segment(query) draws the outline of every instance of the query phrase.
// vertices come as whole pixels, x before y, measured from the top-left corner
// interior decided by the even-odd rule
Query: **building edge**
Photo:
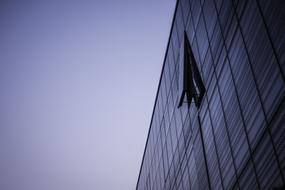
[[[174,10],[174,14],[173,14],[171,26],[169,35],[167,44],[163,61],[163,63],[162,67],[159,81],[155,98],[155,100],[152,113],[151,120],[149,126],[147,137],[143,154],[140,167],[139,173],[137,178],[136,189],[137,190],[138,188],[139,180],[140,178],[143,165],[143,163],[146,151],[147,145],[148,142],[151,129],[153,118],[154,113],[156,105],[159,92],[159,89],[161,84],[162,76],[165,65],[166,57],[167,57],[167,53],[169,49],[170,41],[172,35],[173,27],[174,23],[175,25],[175,17],[177,12],[179,0],[176,0],[176,4]]]

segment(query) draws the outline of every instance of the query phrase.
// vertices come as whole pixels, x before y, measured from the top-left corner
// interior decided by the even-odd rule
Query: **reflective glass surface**
[[[268,189],[284,187],[285,181],[285,50],[285,1],[281,0],[268,1],[264,0],[178,0],[176,7],[158,89],[150,127],[137,184],[137,190],[182,189]],[[178,108],[179,96],[179,61],[184,31],[186,32],[206,91],[199,108],[192,104],[189,108],[186,104]]]

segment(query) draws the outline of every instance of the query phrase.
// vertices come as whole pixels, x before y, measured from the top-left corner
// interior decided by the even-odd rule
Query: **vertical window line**
[[[230,153],[232,161],[233,167],[234,167],[236,182],[239,188],[240,188],[238,175],[237,172],[237,167],[235,163],[233,154],[233,150],[229,134],[228,124],[226,119],[225,114],[224,105],[221,96],[220,88],[219,84],[216,84],[218,92],[219,99],[221,104],[222,114],[223,112],[223,118],[225,123],[225,127],[227,139],[229,144]],[[207,29],[206,30],[207,37],[207,41],[209,45],[209,49],[212,62],[213,70],[214,75],[216,79],[217,82],[218,80],[218,78],[216,70],[216,64],[215,66],[213,55],[210,41],[210,37],[208,32]],[[204,14],[203,14],[204,22],[204,23],[205,29],[206,27],[206,23]],[[217,20],[216,25],[218,25],[218,13],[216,13],[217,15]],[[210,116],[211,114],[211,112],[209,108],[208,107],[209,111]],[[204,13],[203,6],[202,9],[202,14],[203,12]],[[223,68],[225,64],[223,64],[221,69]],[[216,2],[213,2],[213,7],[215,3]],[[202,71],[203,73],[203,69],[202,67]],[[223,181],[222,179],[222,183],[223,185]],[[232,22],[232,21],[233,20],[229,21]],[[221,52],[222,54],[222,49]],[[219,156],[218,159],[219,161]],[[222,31],[221,32],[222,34]],[[208,101],[209,103],[209,100]]]
[[[202,143],[202,145],[204,160],[206,169],[208,184],[210,190],[212,189],[211,187],[211,183],[209,173],[209,167],[207,161],[206,153],[205,148],[205,143],[203,137],[203,133],[201,121],[200,114],[200,110],[197,110],[198,114],[198,118],[199,132]]]
[[[237,90],[236,82],[233,76],[232,65],[231,67],[230,60],[228,54],[228,49],[226,46],[225,37],[223,32],[221,26],[220,16],[218,12],[216,2],[214,1],[215,8],[217,15],[218,19],[219,27],[221,31],[222,39],[224,46],[224,47],[226,51],[226,59],[230,62],[228,63],[229,65],[230,73],[233,83],[235,94],[235,95],[237,99],[238,106],[242,121],[243,128],[243,132],[245,133],[247,144],[249,148],[249,158],[251,161],[253,165],[254,171],[255,176],[258,187],[258,189],[260,189],[260,185],[258,177],[256,170],[256,168],[253,157],[252,152],[252,148],[249,142],[249,138],[246,129],[245,120],[242,112],[240,100],[238,95]]]
[[[217,147],[216,138],[213,127],[213,124],[211,112],[209,106],[209,100],[208,96],[206,96],[207,104],[207,109],[209,110],[209,114],[211,125],[211,129],[214,141],[215,152],[217,157],[219,173],[220,173],[220,178],[223,190],[224,188],[225,190],[224,183],[224,182],[222,178],[222,175],[220,163],[220,158],[217,151]],[[211,48],[210,39],[206,24],[206,20],[205,18],[203,6],[202,5],[200,0],[201,8],[202,8],[203,24],[205,28],[205,30],[207,37],[207,42],[209,46],[208,48],[212,62],[214,75],[217,81],[218,81],[216,71],[216,67],[214,63],[213,62],[213,57]],[[239,181],[237,177],[237,172],[236,167],[233,159],[233,164],[235,172],[235,176],[239,187]],[[217,85],[216,83],[216,87],[218,91],[220,97],[219,87],[218,83]],[[203,74],[203,66],[201,69],[201,70]],[[229,140],[229,144],[230,146],[230,142]],[[233,156],[232,154],[231,156]],[[218,15],[217,16],[218,18]],[[222,104],[221,105],[222,107]],[[226,120],[225,121],[226,123]]]
[[[194,143],[194,137],[196,140],[196,136],[195,138],[193,134],[190,140],[189,138],[189,143],[187,146],[187,151],[190,148],[191,148],[189,155],[189,158],[186,151],[187,167],[189,175],[189,179],[191,179],[190,173],[189,169],[190,171],[189,167],[188,167],[191,160],[189,160],[191,155],[193,154],[194,159],[195,161],[195,152],[194,148],[195,150]],[[191,127],[192,132],[193,130],[193,122],[191,121],[190,112],[189,114],[189,127]],[[196,173],[195,173],[198,180],[198,170],[196,162],[195,163]],[[190,147],[189,146],[190,143],[192,143],[192,147]],[[199,185],[198,181],[197,179],[197,184]],[[193,185],[194,187],[194,182]],[[191,183],[191,180],[190,181]]]
[[[250,68],[251,72],[258,95],[259,100],[261,105],[262,110],[265,120],[266,123],[265,130],[268,132],[271,144],[273,148],[274,154],[279,170],[283,184],[285,184],[284,174],[283,174],[281,165],[277,152],[272,135],[271,131],[269,127],[269,123],[268,120],[263,103],[261,96],[261,94],[257,80],[253,70],[252,61],[250,57],[246,43],[244,37],[243,31],[240,23],[240,19],[238,16],[237,11],[237,7],[232,0],[232,5],[234,9],[234,13],[237,19],[238,28],[239,28],[241,35],[243,43],[246,53]],[[246,7],[248,3],[248,1],[247,0],[244,6]],[[254,167],[256,170],[255,166]],[[254,160],[253,161],[254,163]]]
[[[227,137],[229,145],[230,151],[231,156],[233,165],[234,167],[236,179],[238,184],[239,184],[239,178],[237,176],[237,170],[234,159],[233,153],[233,149],[231,144],[231,140],[230,140],[227,121],[225,117],[225,114],[223,103],[221,99],[221,97],[220,98],[221,103],[222,107],[224,120],[225,121]],[[193,24],[194,36],[194,40],[196,37],[196,28],[194,27],[194,23],[192,23]],[[190,14],[191,12],[190,16],[192,19],[193,21],[193,17],[191,7],[190,5]],[[217,14],[217,21],[216,25],[220,24],[217,22],[219,22],[218,13]],[[213,65],[214,69],[215,72],[215,65]],[[219,95],[221,96],[220,91],[219,90]],[[212,56],[212,51],[211,53],[211,58]],[[216,6],[215,9],[217,12]],[[209,46],[210,50],[211,52],[211,49]],[[214,4],[216,3],[214,2],[213,2]],[[218,85],[217,85],[218,87],[220,86]],[[199,58],[201,59],[200,56]],[[208,34],[207,35],[208,37]]]
[[[197,108],[198,121],[199,127],[199,132],[202,144],[203,153],[204,159],[206,169],[208,184],[210,190],[211,188],[211,183],[210,179],[208,166],[206,153],[205,148],[204,141],[202,133],[202,128],[200,116],[200,106],[198,107]],[[194,42],[195,44],[196,32],[196,28],[194,27],[194,23],[191,24],[193,24],[194,36]],[[190,11],[189,16],[191,20],[191,17],[193,21],[193,18],[191,6],[190,7]],[[195,59],[193,52],[191,52],[192,54],[192,59]],[[188,41],[190,48],[191,46],[189,40]],[[201,59],[199,55],[199,57],[201,63]],[[223,184],[222,180],[221,183]],[[203,12],[199,13],[202,14],[202,13]],[[202,15],[198,16],[201,17],[201,16]],[[202,11],[202,6],[201,9]],[[187,38],[187,33],[186,36]],[[205,92],[204,95],[205,97]],[[202,104],[202,99],[201,102]]]
[[[272,36],[269,30],[269,28],[266,22],[265,17],[262,10],[259,0],[256,0],[257,6],[263,23],[266,31],[267,36],[269,40],[271,47],[273,51],[274,57],[276,58],[279,70],[282,77],[284,84],[285,82],[285,78],[284,74],[285,75],[283,71],[281,66],[281,62],[278,55],[277,56],[277,51],[275,46],[274,45],[272,38]]]

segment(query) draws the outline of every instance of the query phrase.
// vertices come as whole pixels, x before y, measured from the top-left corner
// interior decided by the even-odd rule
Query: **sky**
[[[17,0],[0,0],[0,189],[7,190],[120,190],[135,189],[141,163],[165,52],[175,5],[175,0],[45,0]]]

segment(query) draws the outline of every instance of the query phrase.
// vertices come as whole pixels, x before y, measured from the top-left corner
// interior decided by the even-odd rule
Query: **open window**
[[[179,68],[179,93],[180,97],[179,101],[178,108],[182,106],[184,104],[182,103],[187,103],[189,108],[193,98],[197,108],[199,108],[202,101],[202,99],[205,93],[205,88],[200,74],[189,42],[186,32],[184,32],[184,37],[183,42],[181,45],[180,51]]]

